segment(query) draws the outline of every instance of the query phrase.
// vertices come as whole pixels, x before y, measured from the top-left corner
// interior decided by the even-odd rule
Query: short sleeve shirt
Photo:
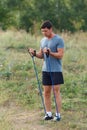
[[[42,67],[42,71],[48,72],[52,71],[50,72],[62,72],[62,60],[51,56],[49,55],[48,59],[46,55],[47,54],[43,54],[44,58],[44,62]],[[54,51],[54,53],[58,51],[58,48],[64,48],[64,42],[62,38],[58,35],[55,35],[53,38],[49,39],[45,37],[41,40],[41,46],[40,46],[42,50],[46,47],[46,48],[50,48],[53,53]]]

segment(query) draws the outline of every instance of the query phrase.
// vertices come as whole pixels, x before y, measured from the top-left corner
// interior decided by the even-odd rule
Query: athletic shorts
[[[45,85],[55,85],[64,84],[64,81],[62,72],[44,72],[43,70],[42,75],[42,84]]]

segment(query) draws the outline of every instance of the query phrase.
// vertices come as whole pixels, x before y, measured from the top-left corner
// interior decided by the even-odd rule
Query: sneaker
[[[49,120],[53,119],[53,116],[49,117],[51,116],[45,115],[44,120]]]
[[[53,119],[53,121],[60,121],[61,119],[61,117],[57,116],[56,115]]]

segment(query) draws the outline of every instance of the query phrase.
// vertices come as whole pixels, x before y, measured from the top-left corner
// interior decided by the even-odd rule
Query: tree
[[[0,0],[0,27],[4,29],[7,29],[12,26],[18,29],[24,29],[28,32],[30,31],[34,32],[34,28],[37,27],[39,28],[42,21],[47,19],[51,20],[53,24],[56,29],[61,31],[64,30],[69,30],[73,32],[81,29],[85,31],[87,31],[87,0],[50,0],[13,0]]]

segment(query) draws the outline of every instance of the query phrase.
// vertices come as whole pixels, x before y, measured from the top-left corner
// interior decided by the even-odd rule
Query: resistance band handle
[[[33,56],[36,56],[36,50],[34,50],[34,52]]]
[[[28,51],[31,57],[36,56],[36,50],[34,50],[34,54],[30,53],[29,48]]]
[[[49,50],[47,48],[47,52],[46,55],[48,59],[49,56]]]

